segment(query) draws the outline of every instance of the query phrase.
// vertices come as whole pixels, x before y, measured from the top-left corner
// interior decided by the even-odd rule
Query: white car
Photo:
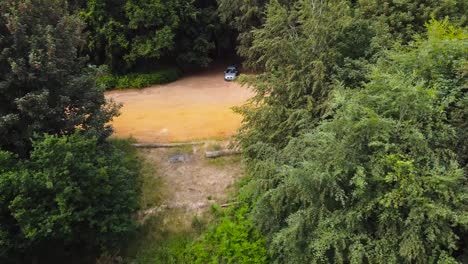
[[[237,76],[239,72],[235,66],[228,66],[225,71],[224,74],[224,80],[226,81],[230,81],[234,80]]]

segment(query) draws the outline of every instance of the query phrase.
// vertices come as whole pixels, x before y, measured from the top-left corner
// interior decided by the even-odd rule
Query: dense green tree
[[[262,74],[243,80],[257,92],[251,103],[238,110],[244,115],[245,123],[241,130],[240,136],[241,142],[249,157],[255,159],[255,153],[249,154],[249,148],[259,142],[271,144],[274,148],[283,148],[291,137],[295,136],[305,129],[315,126],[327,112],[329,94],[338,83],[358,89],[365,81],[369,66],[377,61],[390,48],[397,44],[406,45],[424,26],[424,22],[432,16],[440,18],[450,15],[451,19],[459,24],[464,24],[465,4],[458,1],[449,1],[439,4],[435,1],[384,1],[349,1],[345,0],[307,1],[298,0],[291,4],[284,4],[277,0],[271,0],[267,6],[265,19],[260,27],[249,31],[253,36],[248,48],[253,56],[246,58],[247,63],[266,70]],[[390,18],[386,8],[381,10],[383,5],[395,11]]]
[[[444,19],[445,17],[449,17],[453,23],[457,23],[460,27],[466,25],[467,19],[468,3],[464,1],[415,0],[407,0],[403,1],[395,0],[358,0],[355,5],[359,14],[368,19],[375,20],[386,29],[391,36],[396,40],[406,42],[410,41],[414,34],[418,32],[423,32],[425,23],[432,18]]]
[[[95,71],[85,65],[85,58],[78,56],[78,49],[84,44],[82,32],[84,25],[77,16],[69,14],[64,1],[60,0],[22,0],[18,1],[1,1],[0,32],[0,149],[13,151],[22,155],[26,155],[30,146],[30,139],[33,132],[54,134],[58,133],[62,134],[73,133],[76,128],[92,132],[102,138],[107,137],[111,131],[110,127],[106,124],[116,113],[115,105],[107,103],[101,90],[95,87]]]
[[[220,20],[227,25],[234,29],[237,33],[237,43],[236,48],[238,55],[244,59],[243,63],[246,68],[254,70],[264,70],[264,65],[258,63],[257,60],[262,54],[251,47],[255,38],[253,32],[262,27],[266,20],[267,4],[273,1],[265,0],[256,0],[252,1],[238,0],[217,0]],[[291,6],[298,0],[279,0],[280,3]]]
[[[138,191],[138,163],[134,154],[119,149],[105,141],[112,131],[108,123],[119,109],[115,104],[107,102],[101,89],[95,87],[96,68],[86,65],[86,58],[78,55],[81,48],[85,44],[83,34],[84,24],[78,16],[69,13],[70,8],[63,0],[19,0],[1,2],[0,29],[0,262],[5,263],[41,262],[46,263],[81,252],[92,260],[93,254],[105,249],[112,249],[135,225],[133,215],[137,209]],[[33,134],[41,138],[32,142]]]
[[[153,0],[139,0],[99,1],[94,0],[87,3],[85,10],[81,13],[87,23],[89,36],[88,48],[93,61],[98,64],[109,64],[114,72],[122,72],[144,67],[149,68],[166,64],[177,64],[182,67],[206,66],[211,62],[215,48],[222,48],[225,37],[219,32],[222,26],[218,19],[215,1],[197,0],[190,1],[174,0],[169,1]]]
[[[466,159],[465,153],[466,135],[463,129],[466,125],[466,75],[468,36],[465,31],[455,29],[444,22],[432,22],[429,26],[428,39],[418,39],[411,49],[396,48],[380,61],[369,76],[370,81],[360,90],[339,89],[335,91],[329,112],[333,118],[322,121],[314,128],[291,140],[287,147],[279,151],[266,144],[257,143],[257,160],[250,163],[250,173],[255,176],[245,190],[255,203],[253,213],[255,221],[267,236],[276,263],[443,263],[466,262],[468,227]]]
[[[217,0],[218,4],[219,16],[221,21],[237,31],[237,44],[236,46],[237,52],[241,57],[245,59],[244,64],[248,68],[257,70],[260,68],[251,61],[255,61],[255,58],[258,58],[258,54],[256,54],[249,49],[252,44],[253,38],[252,30],[260,27],[264,22],[264,14],[268,0],[245,1],[243,0]]]
[[[375,23],[370,33],[376,29],[380,31],[381,35],[375,39],[376,43],[383,42],[379,44],[384,45],[396,40],[406,42],[410,41],[414,33],[423,31],[424,27],[424,23],[432,17],[439,18],[444,18],[448,16],[461,25],[465,25],[467,21],[466,13],[468,5],[465,1],[452,1],[420,0],[412,1],[364,0],[352,1],[348,0],[338,1],[318,1],[306,1],[316,10],[321,10],[320,6],[342,2],[352,7],[354,17],[362,18],[370,22]],[[292,8],[298,3],[305,2],[300,0],[272,0],[274,1],[262,0],[248,1],[242,0],[218,0],[218,7],[220,19],[238,32],[238,38],[237,53],[245,60],[244,65],[251,69],[264,70],[265,65],[256,62],[263,54],[252,48],[255,38],[254,31],[262,28],[268,17],[268,5],[277,2],[281,3],[286,7]],[[356,27],[362,26],[361,22],[357,21]],[[355,38],[356,36],[348,33],[348,37]],[[368,48],[368,46],[357,46],[357,48]],[[351,31],[350,33],[366,33],[364,32],[355,32]]]
[[[216,1],[204,0],[198,0],[193,2],[185,8],[184,13],[181,17],[180,25],[177,30],[175,40],[175,48],[176,60],[180,68],[192,68],[198,66],[208,66],[216,55],[223,55],[221,54],[215,54],[216,49],[219,52],[229,48],[229,36],[223,36],[225,28],[219,19],[216,8]]]
[[[124,56],[125,62],[134,63],[138,58],[153,59],[158,59],[166,52],[172,49],[175,45],[174,41],[175,35],[175,31],[178,27],[180,22],[179,11],[185,9],[184,6],[188,2],[182,1],[138,0],[127,0],[124,7],[128,23],[127,28],[131,37],[127,42],[129,52]]]
[[[241,143],[248,154],[250,147],[260,142],[272,144],[279,148],[285,146],[291,136],[295,135],[305,128],[314,126],[325,112],[328,95],[335,85],[332,78],[339,61],[343,61],[340,50],[344,50],[346,45],[357,47],[363,41],[358,34],[352,39],[342,42],[354,21],[350,15],[351,9],[347,3],[338,0],[327,3],[314,5],[311,1],[301,1],[290,8],[274,0],[268,7],[267,18],[262,28],[254,31],[255,38],[251,49],[262,55],[258,58],[257,63],[265,66],[266,72],[246,79],[247,83],[252,86],[256,93],[251,103],[238,110],[243,114],[246,122],[240,133]]]
[[[59,257],[66,257],[67,253],[85,252],[85,257],[92,257],[91,253],[99,252],[103,249],[110,249],[121,241],[136,226],[133,217],[138,205],[138,163],[135,155],[127,150],[118,148],[111,144],[98,144],[97,138],[81,136],[78,132],[72,135],[60,137],[48,136],[34,142],[30,160],[18,160],[12,153],[0,151],[0,263],[14,260],[26,263],[34,258],[42,263],[54,261]]]

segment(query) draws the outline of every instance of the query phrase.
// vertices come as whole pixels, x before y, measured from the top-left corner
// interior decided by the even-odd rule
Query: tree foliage
[[[75,15],[70,15],[66,9],[65,2],[60,0],[34,0],[30,1],[5,1],[1,2],[0,33],[0,148],[13,151],[22,155],[26,155],[30,147],[30,139],[33,133],[68,134],[73,133],[78,126],[81,130],[91,131],[103,139],[110,135],[111,129],[106,123],[115,115],[117,109],[115,105],[107,103],[101,90],[96,88],[93,68],[85,68],[85,58],[78,55],[78,51],[83,42],[82,30],[85,24]]]
[[[442,19],[448,16],[462,26],[467,22],[466,12],[468,6],[465,1],[448,1],[426,0],[407,1],[367,0],[352,1],[346,0],[337,1],[333,0],[320,1],[316,0],[309,1],[295,0],[274,0],[270,1],[262,0],[251,1],[237,0],[218,0],[218,8],[221,21],[229,25],[238,32],[238,38],[237,53],[245,60],[244,65],[251,69],[260,70],[269,69],[257,61],[263,54],[258,49],[252,49],[254,41],[258,39],[254,32],[264,28],[266,21],[272,17],[268,10],[270,5],[280,4],[286,8],[293,10],[302,7],[306,3],[319,13],[324,11],[324,6],[333,5],[348,5],[353,11],[349,14],[357,19],[354,24],[350,26],[347,36],[351,41],[359,39],[364,34],[374,34],[377,28],[381,35],[375,39],[375,43],[386,44],[396,41],[409,42],[415,32],[423,32],[425,23],[433,17]],[[363,21],[357,21],[364,18],[365,23],[371,23],[373,27],[368,27],[369,32],[363,31],[359,32],[353,31],[363,26]],[[359,50],[369,48],[366,44],[353,46]],[[274,37],[286,37],[280,31]],[[290,25],[295,28],[299,23]]]
[[[192,66],[207,66],[211,61],[216,48],[223,48],[222,40],[226,38],[218,32],[222,26],[216,14],[216,1],[207,1],[195,0],[191,1],[173,0],[168,1],[154,0],[133,0],[103,1],[89,0],[81,14],[87,23],[89,35],[88,49],[94,62],[98,64],[109,64],[114,72],[123,72],[137,68],[140,64],[149,67],[170,63],[179,65],[186,68]]]
[[[217,0],[219,16],[222,22],[234,29],[237,33],[237,43],[236,48],[238,55],[242,57],[244,60],[243,64],[248,68],[254,70],[264,70],[263,65],[257,63],[257,60],[262,54],[251,48],[254,40],[254,31],[260,28],[264,25],[266,18],[265,14],[267,11],[267,5],[272,1],[264,0],[247,1],[243,0]],[[293,5],[296,0],[279,0],[279,2],[285,5]]]
[[[251,31],[253,39],[248,49],[257,56],[246,58],[248,64],[254,64],[266,71],[260,75],[244,79],[245,84],[252,86],[256,93],[250,104],[237,110],[246,118],[240,134],[241,142],[246,150],[258,142],[269,143],[276,148],[283,148],[290,138],[296,136],[303,130],[315,126],[327,112],[329,94],[338,82],[349,87],[358,88],[364,83],[369,72],[369,66],[385,55],[385,51],[396,45],[406,45],[417,33],[421,33],[425,22],[431,16],[442,18],[448,15],[459,24],[465,24],[464,16],[465,4],[453,0],[440,5],[433,0],[426,4],[421,1],[417,3],[407,1],[356,1],[333,0],[329,1],[296,1],[292,4],[283,4],[279,1],[273,0],[267,5],[263,24],[258,28]],[[387,9],[381,9],[382,5],[395,11],[393,17],[387,16]],[[404,14],[405,10],[412,10]]]
[[[96,87],[96,69],[86,65],[86,58],[79,55],[79,50],[84,44],[83,30],[84,24],[77,15],[70,14],[65,1],[58,0],[1,1],[0,32],[0,263],[48,263],[82,253],[83,263],[93,258],[94,254],[106,249],[112,249],[136,225],[133,216],[137,208],[138,192],[138,163],[135,155],[127,149],[120,149],[105,141],[112,131],[108,123],[117,112],[118,106],[107,102],[101,89]]]
[[[419,32],[423,32],[425,29],[424,24],[432,18],[436,18],[443,19],[449,16],[452,21],[460,26],[466,25],[467,21],[468,2],[464,1],[448,1],[426,0],[400,1],[370,0],[360,0],[356,5],[364,18],[375,20],[384,27],[393,38],[399,41],[407,42],[410,41],[414,33]]]
[[[359,52],[369,46],[369,37],[362,37],[358,32],[367,32],[367,24],[355,30],[356,35],[351,39],[346,37],[352,27],[359,27],[352,18],[350,6],[343,1],[330,1],[316,6],[312,1],[300,1],[291,7],[283,5],[276,1],[272,1],[268,7],[266,21],[262,28],[254,31],[255,38],[250,49],[255,50],[261,55],[257,62],[267,69],[265,73],[246,79],[247,84],[251,85],[256,93],[250,104],[237,110],[244,115],[245,124],[242,128],[240,135],[242,146],[247,150],[257,142],[270,143],[278,147],[284,147],[290,137],[294,136],[302,130],[315,125],[325,112],[329,93],[335,87],[333,76],[343,64],[344,50],[346,46],[353,47],[363,46],[355,50],[355,54],[362,54],[365,60],[365,52]]]
[[[250,173],[256,177],[246,189],[256,203],[253,212],[255,221],[268,237],[275,262],[310,263],[452,263],[465,260],[468,234],[466,159],[466,96],[467,32],[455,29],[444,22],[432,22],[428,27],[428,39],[419,38],[411,48],[398,47],[381,59],[368,76],[369,80],[361,90],[340,89],[334,90],[327,116],[331,118],[291,139],[287,146],[279,151],[266,144],[259,143],[255,146],[256,160],[250,162]]]
[[[33,148],[30,160],[19,160],[12,154],[4,151],[0,152],[0,211],[0,243],[1,247],[0,258],[6,261],[15,259],[24,262],[38,257],[42,262],[55,259],[63,254],[78,252],[81,248],[87,252],[98,252],[102,249],[110,249],[121,241],[136,226],[132,217],[138,206],[138,163],[135,155],[109,144],[98,144],[97,138],[88,138],[77,133],[72,135],[60,137],[46,135],[42,138],[33,142]]]

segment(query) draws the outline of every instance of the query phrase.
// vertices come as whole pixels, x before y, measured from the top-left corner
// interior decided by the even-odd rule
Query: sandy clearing
[[[123,103],[120,116],[114,119],[113,123],[115,137],[125,137],[132,136],[141,142],[161,142],[184,141],[211,138],[225,138],[234,134],[241,124],[241,116],[234,113],[231,108],[242,104],[254,95],[247,87],[241,87],[237,82],[224,82],[222,69],[216,69],[185,77],[173,83],[155,86],[139,90],[113,91],[106,93],[106,97],[113,99],[117,102]]]

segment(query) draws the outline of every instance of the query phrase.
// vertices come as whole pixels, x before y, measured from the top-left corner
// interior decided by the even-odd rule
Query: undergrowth
[[[159,70],[154,72],[148,73],[134,73],[123,75],[105,74],[97,78],[96,82],[97,86],[104,90],[115,89],[140,88],[148,87],[152,85],[169,83],[175,81],[180,78],[181,74],[180,70],[176,68],[166,68],[168,69]]]
[[[229,208],[224,211],[217,206],[213,206],[213,211],[217,216],[214,221],[201,236],[186,249],[185,257],[186,263],[202,264],[209,263],[215,264],[220,263],[268,263],[269,257],[265,241],[261,234],[255,227],[248,217],[249,210],[247,205],[242,205]]]

